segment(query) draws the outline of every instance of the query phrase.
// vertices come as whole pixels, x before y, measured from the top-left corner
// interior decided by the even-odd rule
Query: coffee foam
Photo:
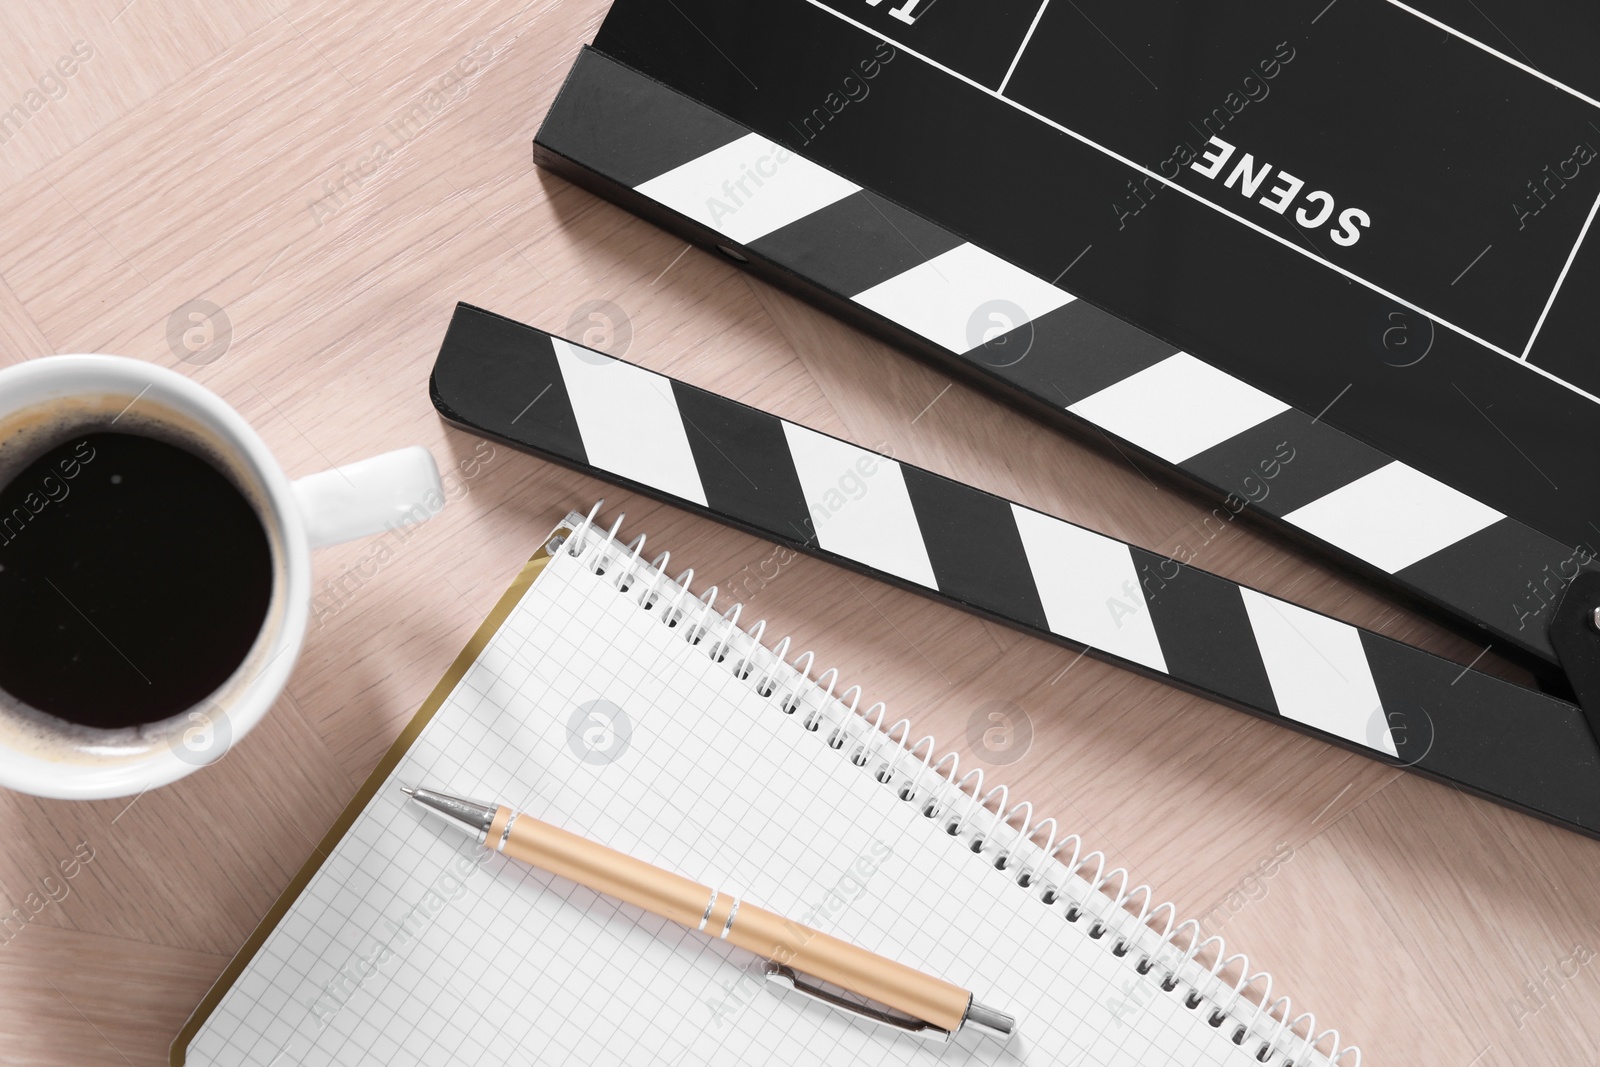
[[[227,477],[253,507],[265,530],[273,563],[273,590],[262,629],[242,663],[222,686],[198,704],[155,722],[111,730],[70,722],[30,706],[0,687],[0,746],[46,762],[99,766],[138,761],[161,749],[177,746],[199,712],[213,719],[228,712],[270,662],[269,655],[283,627],[287,612],[286,554],[282,527],[260,474],[219,441],[215,432],[187,415],[149,398],[123,394],[89,394],[42,402],[0,418],[0,488],[7,485],[38,457],[79,435],[98,432],[121,432],[155,438],[198,455]]]

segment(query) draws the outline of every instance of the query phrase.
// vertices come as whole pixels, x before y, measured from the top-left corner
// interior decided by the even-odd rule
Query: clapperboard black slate
[[[1579,708],[1290,603],[465,304],[453,316],[430,381],[434,403],[446,418],[468,429],[864,573],[1137,670],[1349,749],[1419,772],[1593,837],[1600,826],[1600,752]],[[839,494],[840,477],[850,472],[864,488],[859,493]]]
[[[582,52],[534,144],[537,161],[876,333],[994,390],[1051,423],[1099,434],[1411,599],[1538,671],[1555,663],[1547,631],[1555,599],[1600,547],[1600,487],[1591,459],[1600,431],[1600,362],[1593,359],[1600,235],[1591,225],[1600,199],[1599,12],[1557,3],[1240,0],[1225,6],[1122,0],[765,0],[617,0],[592,47]],[[1268,486],[1257,469],[1283,446],[1297,458]],[[1539,54],[1538,70],[1495,26]]]

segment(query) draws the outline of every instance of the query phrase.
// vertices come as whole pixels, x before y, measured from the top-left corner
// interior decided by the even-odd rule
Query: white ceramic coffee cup
[[[273,554],[273,587],[266,618],[251,650],[229,679],[203,702],[159,722],[121,730],[92,730],[43,714],[0,691],[0,786],[45,797],[87,799],[129,795],[172,782],[219,758],[263,717],[285,686],[306,635],[311,587],[310,550],[427,519],[444,501],[438,470],[428,450],[415,446],[291,481],[245,419],[221,398],[181,374],[144,361],[105,355],[65,355],[38,358],[0,370],[0,483],[17,473],[12,467],[80,428],[119,429],[165,436],[207,457],[235,483],[260,516]]]

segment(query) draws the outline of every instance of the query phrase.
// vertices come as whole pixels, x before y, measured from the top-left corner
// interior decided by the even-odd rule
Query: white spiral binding
[[[1153,893],[1149,885],[1130,887],[1126,868],[1107,869],[1103,852],[1082,853],[1083,840],[1075,833],[1056,841],[1057,822],[1051,817],[1034,824],[1032,803],[1021,801],[1008,809],[1009,789],[1002,783],[983,793],[984,771],[977,767],[959,776],[959,756],[952,751],[933,761],[936,740],[929,734],[908,746],[911,722],[900,718],[884,730],[885,705],[879,701],[859,715],[860,686],[834,697],[839,671],[831,668],[812,680],[813,653],[807,650],[788,662],[789,636],[769,648],[764,645],[765,620],[744,631],[738,626],[742,603],[715,615],[716,586],[693,599],[691,568],[674,581],[665,577],[670,554],[662,552],[639,579],[645,536],[614,552],[621,514],[605,534],[593,523],[601,502],[586,515],[570,514],[565,524],[574,532],[553,549],[580,558],[592,572],[613,577],[611,585],[673,628],[683,627],[683,635],[788,715],[804,713],[801,724],[816,733],[831,722],[825,741],[941,824],[952,837],[968,831],[968,847],[1025,888],[1037,886],[1041,901],[1076,925],[1088,917],[1087,934],[1124,959],[1142,976],[1162,973],[1155,985],[1218,1028],[1231,1022],[1235,1044],[1256,1048],[1255,1059],[1272,1067],[1303,1067],[1315,1063],[1361,1067],[1359,1047],[1340,1047],[1337,1029],[1317,1031],[1310,1011],[1292,1017],[1289,997],[1271,1000],[1272,977],[1265,971],[1250,973],[1246,956],[1228,953],[1220,936],[1204,937],[1195,919],[1175,924],[1176,908],[1169,902],[1152,907]],[[1230,987],[1221,974],[1237,961],[1239,978]],[[1207,968],[1196,957],[1214,945],[1215,959]],[[1187,927],[1190,942],[1180,953],[1176,941]],[[1265,981],[1258,999],[1246,992],[1259,981]],[[1152,923],[1164,911],[1167,919],[1159,934]],[[1137,897],[1144,903],[1136,913],[1127,909]],[[1060,854],[1070,843],[1072,855],[1063,862]],[[1079,872],[1092,864],[1093,876],[1086,879]],[[1043,847],[1035,840],[1048,827]]]

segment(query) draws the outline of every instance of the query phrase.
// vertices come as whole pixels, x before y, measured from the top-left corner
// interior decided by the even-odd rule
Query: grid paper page
[[[830,729],[807,730],[807,713],[784,714],[784,688],[768,700],[707,654],[714,638],[695,646],[661,620],[668,602],[648,610],[563,550],[550,562],[210,1016],[188,1049],[189,1064],[307,1065],[600,1064],[880,1064],[1247,1065],[1258,1061],[1198,1011],[1135,970],[1138,952],[1119,958],[1032,890],[1024,889],[911,803],[829,743]],[[1019,1032],[1007,1045],[971,1032],[942,1045],[889,1031],[764,983],[758,958],[479,847],[462,831],[404,801],[402,783],[508,805],[973,989],[978,999],[1019,1016]],[[597,748],[580,709],[592,700],[608,700],[624,712]]]

